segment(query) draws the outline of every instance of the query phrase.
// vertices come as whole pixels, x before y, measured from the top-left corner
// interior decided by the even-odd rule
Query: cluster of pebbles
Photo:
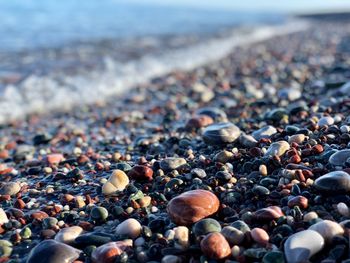
[[[344,21],[340,23],[319,23],[306,31],[278,37],[247,47],[238,48],[228,58],[189,72],[175,72],[129,92],[104,104],[82,107],[71,112],[29,117],[27,121],[17,121],[0,128],[0,262],[54,263],[89,262],[95,263],[140,262],[182,263],[187,262],[260,262],[270,263],[323,262],[349,262],[350,204],[350,81],[350,24]]]

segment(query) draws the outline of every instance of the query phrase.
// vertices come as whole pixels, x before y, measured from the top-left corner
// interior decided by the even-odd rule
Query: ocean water
[[[227,55],[234,47],[265,39],[275,35],[303,29],[307,26],[305,22],[292,20],[284,15],[276,14],[245,13],[225,10],[209,10],[188,8],[129,4],[115,0],[13,0],[0,2],[0,124],[12,119],[21,118],[33,112],[45,112],[57,110],[68,110],[72,107],[96,102],[125,91],[136,85],[170,72],[175,69],[189,70]]]

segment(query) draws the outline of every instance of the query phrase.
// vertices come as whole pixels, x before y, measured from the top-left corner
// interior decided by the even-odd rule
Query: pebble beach
[[[174,263],[255,262],[274,263],[321,262],[325,263],[350,262],[349,236],[350,230],[350,47],[350,22],[345,19],[338,21],[311,21],[309,28],[303,31],[271,38],[265,41],[235,48],[230,55],[223,59],[188,72],[176,71],[138,86],[126,93],[97,104],[75,108],[68,112],[35,115],[0,126],[0,262],[53,263],[83,263],[149,262]]]

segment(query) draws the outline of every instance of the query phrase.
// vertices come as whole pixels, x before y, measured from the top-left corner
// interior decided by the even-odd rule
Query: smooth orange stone
[[[39,221],[41,221],[45,218],[49,217],[48,214],[42,211],[35,211],[37,212],[33,212],[31,215],[31,218],[34,219],[35,219]]]
[[[60,163],[63,159],[64,158],[62,154],[51,154],[47,155],[47,162],[52,165],[52,164],[56,164]]]
[[[172,221],[178,225],[183,225],[187,226],[192,224],[196,222],[217,212],[220,204],[219,200],[216,195],[206,190],[194,190],[183,193],[172,199],[169,203],[167,207],[167,211]]]
[[[222,234],[218,232],[214,232],[209,234],[202,240],[200,244],[202,252],[207,256],[210,258],[218,260],[223,259],[231,255],[231,249],[229,244],[225,238]]]
[[[136,165],[128,172],[128,176],[132,179],[137,180],[146,180],[151,181],[153,178],[153,171],[150,167],[143,165]]]
[[[132,242],[130,239],[130,242],[126,241],[124,241],[110,242],[101,246],[94,250],[91,256],[92,260],[93,263],[114,263],[116,259],[117,255],[118,256],[128,249],[132,247]]]

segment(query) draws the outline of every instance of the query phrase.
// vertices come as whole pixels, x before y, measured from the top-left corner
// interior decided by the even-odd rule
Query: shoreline
[[[197,262],[212,259],[222,262],[226,259],[239,262],[294,262],[303,261],[320,262],[327,259],[346,260],[350,252],[348,248],[350,173],[348,161],[350,136],[349,106],[348,91],[350,53],[347,48],[350,26],[327,22],[312,25],[308,30],[278,36],[246,46],[239,47],[221,60],[187,71],[175,71],[140,85],[126,94],[112,99],[108,102],[76,108],[69,112],[35,116],[3,126],[0,130],[0,173],[3,179],[0,185],[0,247],[6,252],[0,259],[31,263],[50,254],[51,261],[86,262]],[[214,245],[220,241],[220,248]]]

